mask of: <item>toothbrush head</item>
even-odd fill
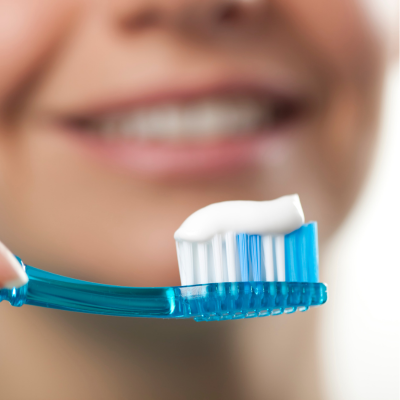
[[[181,282],[186,291],[182,292],[197,299],[198,305],[188,300],[191,310],[197,309],[197,320],[239,318],[282,314],[306,310],[311,306],[323,304],[327,299],[326,286],[318,282],[318,247],[316,222],[304,224],[304,216],[298,195],[284,197],[270,202],[228,202],[214,204],[198,211],[187,219],[175,234],[176,243]],[[207,303],[209,308],[200,309],[199,302]],[[204,298],[210,296],[214,299],[212,303]]]

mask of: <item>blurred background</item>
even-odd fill
[[[399,70],[397,64],[389,70],[386,80],[383,105],[383,114],[380,126],[380,137],[373,167],[366,184],[354,208],[329,245],[326,257],[326,268],[323,273],[323,281],[329,282],[330,299],[321,327],[320,351],[324,362],[326,391],[329,399],[394,399],[399,396],[399,354],[400,315],[398,311],[397,283],[400,278],[400,264],[397,259],[398,225],[400,214],[398,203],[400,192],[398,177],[400,169],[400,159],[398,155],[400,144],[398,108],[400,99],[399,94]]]
[[[302,0],[69,0],[0,0],[0,240],[27,264],[56,273],[90,281],[129,286],[159,286],[180,285],[173,233],[188,215],[207,204],[228,200],[267,200],[298,192],[307,220],[318,220],[322,282],[328,283],[329,302],[303,314],[199,324],[192,321],[161,321],[86,315],[29,307],[14,308],[7,304],[0,304],[0,399],[157,399],[396,400],[400,390],[398,286],[400,265],[398,251],[400,146],[399,129],[398,1],[392,0]]]

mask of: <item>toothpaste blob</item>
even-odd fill
[[[299,196],[296,194],[286,196],[270,201],[229,201],[212,204],[197,211],[187,218],[173,236],[177,241],[200,242],[205,242],[213,238],[214,235],[230,232],[244,232],[255,235],[283,235],[288,234],[301,227],[304,222],[304,215],[300,201]]]

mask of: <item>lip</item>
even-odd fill
[[[81,151],[93,158],[144,179],[185,179],[218,177],[222,175],[233,174],[245,169],[254,169],[261,163],[266,151],[273,148],[275,142],[293,130],[300,118],[277,127],[266,128],[256,132],[249,132],[243,137],[230,137],[215,141],[201,141],[194,143],[182,142],[178,143],[158,142],[151,142],[130,138],[116,138],[110,139],[102,137],[96,132],[84,131],[65,122],[72,116],[78,118],[83,117],[95,117],[107,114],[119,113],[139,107],[144,107],[162,103],[192,101],[205,96],[250,94],[254,96],[268,96],[278,99],[287,99],[291,102],[297,102],[304,105],[309,97],[299,95],[284,89],[279,90],[270,86],[237,81],[233,84],[222,83],[197,85],[190,88],[176,88],[172,90],[165,90],[140,96],[95,104],[82,111],[69,114],[57,114],[51,118],[51,122],[58,132],[65,136]]]
[[[288,77],[285,85],[282,79],[277,79],[266,81],[262,81],[250,79],[247,80],[237,76],[229,76],[231,77],[209,79],[206,81],[198,80],[189,84],[186,82],[170,82],[166,84],[160,84],[157,88],[146,90],[130,90],[128,94],[112,94],[108,96],[103,100],[95,100],[91,99],[82,101],[81,105],[76,110],[72,107],[66,111],[59,111],[55,110],[54,115],[60,117],[65,117],[66,114],[77,116],[88,116],[93,117],[105,114],[117,113],[136,108],[150,106],[158,103],[191,101],[202,97],[224,95],[230,95],[251,94],[255,96],[270,96],[277,99],[286,99],[290,101],[309,101],[315,96],[311,93],[305,93],[305,90],[296,84],[293,80]]]
[[[241,169],[255,167],[259,161],[261,152],[271,141],[271,133],[266,134],[258,133],[242,139],[228,140],[214,143],[190,144],[145,143],[130,139],[125,139],[110,141],[98,139],[95,135],[82,135],[71,130],[66,132],[74,143],[83,150],[95,157],[134,174],[139,177],[160,179],[215,177],[236,172]]]

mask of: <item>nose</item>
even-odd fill
[[[120,19],[120,25],[124,30],[131,31],[137,31],[159,27],[183,31],[213,31],[217,29],[242,22],[249,19],[249,15],[254,11],[256,4],[265,3],[263,0],[170,0],[167,1],[164,0],[156,2],[146,2],[140,7],[130,12],[125,12]]]

